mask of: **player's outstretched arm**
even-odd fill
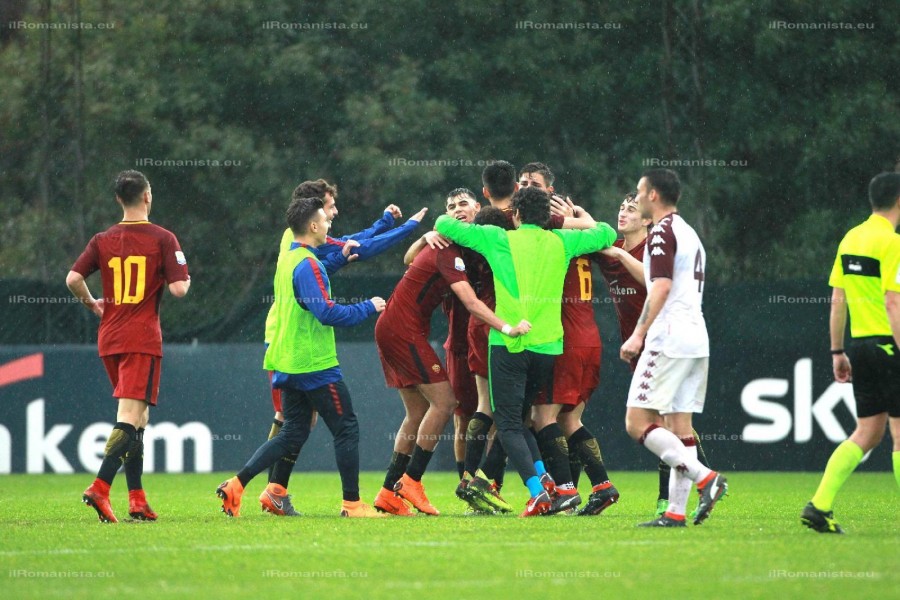
[[[370,227],[358,232],[337,238],[338,241],[344,241],[353,240],[362,241],[383,233],[393,228],[395,224],[395,216],[399,217],[402,211],[391,203],[383,212],[382,216],[371,225]]]
[[[375,313],[379,312],[377,302],[381,298],[375,298],[352,304],[341,304],[334,302],[330,295],[328,277],[320,262],[312,259],[305,259],[295,268],[293,276],[293,290],[297,301],[309,310],[323,325],[348,327],[356,325]]]
[[[66,285],[73,295],[87,308],[99,317],[102,317],[104,308],[103,301],[94,299],[86,283],[84,276],[75,271],[70,271],[66,278]]]
[[[628,252],[621,248],[614,246],[610,247],[600,251],[600,253],[620,261],[627,271],[641,286],[645,286],[644,277],[643,263],[637,259]]]
[[[506,232],[501,228],[491,225],[474,225],[461,222],[447,215],[441,215],[435,223],[435,230],[443,236],[460,245],[475,250],[487,258],[493,250],[497,250],[498,243],[505,239]]]
[[[527,333],[531,329],[531,324],[525,320],[520,321],[514,328],[502,320],[489,308],[481,301],[477,297],[473,289],[469,283],[465,281],[461,281],[450,285],[451,289],[457,296],[471,315],[477,318],[491,327],[511,337],[518,337]]]
[[[367,260],[382,253],[407,238],[421,222],[428,209],[424,208],[408,219],[402,226],[366,239],[358,239],[342,241],[331,238],[325,245],[317,247],[314,253],[325,266],[328,273],[332,274],[345,265],[350,261],[343,260],[338,251],[344,249],[346,245],[352,242],[358,244],[353,250],[357,260],[362,261]]]
[[[596,221],[593,228],[585,230],[572,230],[566,229],[554,231],[563,241],[567,262],[575,257],[605,249],[613,245],[617,237],[616,231],[606,223]]]

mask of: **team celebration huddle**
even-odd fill
[[[667,169],[648,169],[618,204],[617,229],[596,220],[573,200],[554,194],[554,175],[544,163],[529,163],[518,171],[508,162],[496,160],[483,169],[481,194],[462,187],[448,192],[434,228],[411,244],[403,258],[408,267],[387,301],[377,296],[351,305],[335,302],[329,276],[352,262],[364,261],[404,242],[425,217],[426,207],[397,227],[402,210],[390,204],[369,229],[339,239],[328,236],[337,212],[337,187],[321,179],[303,182],[293,191],[275,269],[273,302],[266,323],[264,368],[270,373],[274,418],[269,437],[238,472],[215,490],[228,517],[239,517],[247,483],[265,471],[269,481],[259,498],[262,509],[279,516],[300,516],[288,492],[290,475],[312,430],[320,419],[331,433],[343,494],[340,515],[350,517],[440,515],[425,493],[425,475],[439,439],[451,419],[454,426],[454,451],[460,478],[455,494],[476,515],[514,512],[501,493],[509,464],[528,492],[522,517],[569,513],[597,516],[618,501],[621,493],[610,480],[597,437],[581,422],[590,398],[600,383],[601,340],[595,317],[592,267],[596,265],[608,285],[622,334],[619,356],[633,374],[626,402],[625,428],[632,439],[659,458],[659,493],[655,516],[640,527],[678,527],[705,522],[729,488],[725,477],[709,466],[692,423],[693,414],[703,412],[708,378],[709,341],[702,310],[706,255],[697,233],[677,212],[682,187],[677,173]],[[173,233],[148,222],[153,197],[148,180],[138,171],[123,171],[116,180],[116,198],[124,211],[124,220],[93,238],[66,278],[71,292],[101,318],[97,344],[118,401],[117,417],[96,479],[82,496],[104,522],[118,522],[108,498],[118,468],[125,470],[132,519],[157,520],[142,489],[143,434],[158,393],[162,359],[159,307],[164,288],[182,298],[191,287],[186,260]],[[359,483],[359,425],[338,358],[334,327],[351,327],[377,315],[375,342],[387,386],[397,390],[405,412],[390,453],[385,446],[386,473],[372,504],[362,501]],[[850,439],[834,454],[819,491],[803,513],[803,523],[819,531],[841,532],[829,510],[833,496],[861,459],[867,444]],[[450,324],[443,362],[429,343],[431,317],[440,306]],[[84,278],[100,270],[104,298],[93,299]],[[842,347],[835,355],[835,377],[850,378]],[[855,273],[838,258],[832,282]],[[833,344],[842,345],[846,313],[832,334]],[[896,180],[882,186],[897,208]],[[867,413],[883,416],[877,400],[868,400]],[[692,489],[699,495],[695,508],[687,514]],[[582,486],[582,469],[590,482]]]

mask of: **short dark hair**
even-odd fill
[[[887,210],[893,207],[900,193],[900,173],[894,172],[884,172],[874,177],[871,181],[868,188],[869,200],[873,210]]]
[[[308,197],[304,198],[293,198],[286,212],[286,216],[287,224],[295,235],[301,235],[305,233],[308,226],[318,211],[324,208],[324,202],[322,198],[314,197]]]
[[[459,187],[452,190],[447,194],[446,199],[455,198],[461,196],[468,196],[473,200],[477,202],[477,198],[474,192],[467,188],[463,187]]]
[[[482,173],[482,183],[492,198],[499,199],[507,198],[515,192],[516,178],[515,167],[507,161],[500,160],[493,162],[485,167]]]
[[[545,228],[550,220],[550,197],[545,190],[531,186],[520,188],[514,195],[512,201],[512,208],[518,212],[518,218],[522,223],[534,225]]]
[[[532,162],[523,166],[519,174],[519,179],[525,174],[529,174],[536,173],[542,175],[545,182],[548,187],[553,185],[555,178],[554,174],[546,164],[539,162]]]
[[[142,195],[149,187],[149,182],[145,176],[140,172],[135,170],[125,170],[118,174],[115,181],[115,196],[120,199],[125,206],[132,206],[136,205],[140,202]]]
[[[651,169],[644,172],[642,176],[647,179],[649,186],[657,191],[665,203],[672,206],[676,205],[681,195],[681,182],[676,172],[669,169],[661,169]]]
[[[636,193],[632,191],[625,194],[623,201],[627,202],[631,202],[635,200],[637,196],[637,194]]]
[[[492,206],[483,206],[475,216],[473,223],[477,225],[492,225],[500,227],[507,230],[513,229],[513,225],[503,210]]]
[[[305,181],[297,186],[292,193],[292,200],[302,198],[317,197],[324,200],[325,195],[329,194],[337,199],[337,186],[332,184],[321,178],[314,181]]]

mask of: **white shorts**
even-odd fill
[[[645,350],[640,357],[633,376],[628,396],[627,407],[645,408],[657,411],[661,414],[676,413],[702,413],[706,394],[708,374],[708,357],[684,358],[671,358],[659,351]]]

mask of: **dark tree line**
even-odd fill
[[[566,0],[558,2],[320,2],[193,0],[10,0],[0,16],[0,277],[60,282],[91,234],[119,218],[109,185],[118,170],[137,167],[150,177],[156,201],[152,219],[179,234],[196,281],[193,302],[170,305],[173,322],[211,322],[235,317],[270,282],[283,213],[293,187],[303,179],[324,177],[340,185],[338,233],[346,233],[371,223],[385,204],[398,203],[408,215],[424,204],[439,213],[444,192],[459,185],[480,189],[480,162],[502,157],[518,165],[537,159],[549,164],[558,175],[557,187],[590,209],[597,218],[612,221],[618,202],[647,165],[691,161],[675,168],[687,183],[682,211],[699,229],[710,254],[710,282],[825,278],[841,231],[866,217],[866,185],[873,174],[896,167],[900,137],[898,4],[849,0],[808,4],[770,0],[601,2]],[[378,259],[370,270],[400,273],[399,254]],[[82,22],[85,27],[47,27]],[[841,24],[872,24],[849,30]]]

